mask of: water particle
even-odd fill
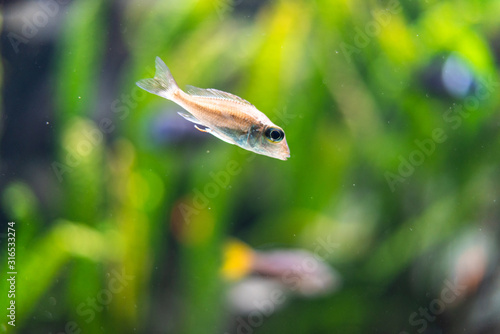
[[[49,125],[51,123],[47,121],[46,124]]]

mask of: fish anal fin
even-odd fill
[[[215,89],[205,89],[187,85],[186,88],[187,93],[193,96],[212,98],[220,99],[224,99],[238,102],[244,104],[248,105],[253,106],[252,104],[244,99],[233,94],[222,91]]]

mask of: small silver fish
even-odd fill
[[[136,83],[140,88],[174,102],[187,111],[177,113],[187,120],[196,124],[195,128],[203,132],[207,132],[224,141],[241,147],[247,150],[260,154],[283,160],[287,160],[291,155],[285,137],[283,129],[272,123],[267,116],[246,100],[232,94],[214,89],[204,89],[191,86],[187,86],[187,93],[180,89],[165,63],[157,56],[156,61],[156,72],[154,78],[141,80]],[[205,128],[197,127],[200,125]]]

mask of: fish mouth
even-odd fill
[[[290,159],[290,154],[288,153],[289,154],[285,154],[278,158],[281,160],[286,161],[289,157]]]

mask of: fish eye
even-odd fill
[[[265,135],[267,139],[273,142],[279,142],[283,140],[285,135],[283,131],[283,130],[276,128],[269,128],[265,131]]]

